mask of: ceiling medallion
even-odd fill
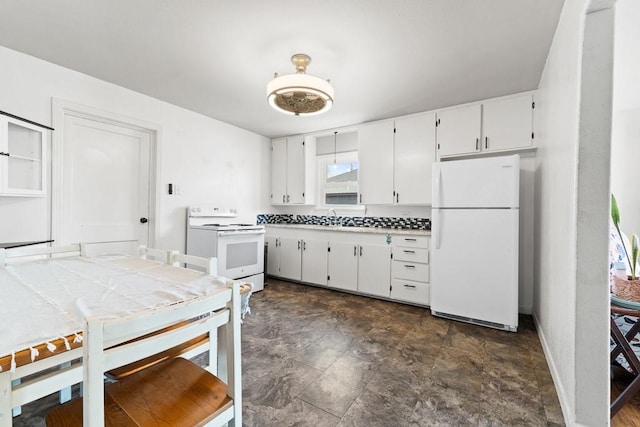
[[[333,103],[334,91],[329,81],[307,74],[306,69],[312,59],[307,54],[296,54],[291,57],[291,61],[296,69],[296,73],[280,76],[275,72],[274,78],[267,86],[268,101],[273,108],[284,113],[299,116],[305,116],[322,113],[329,110]]]

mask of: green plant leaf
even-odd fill
[[[617,228],[619,227],[620,219],[620,215],[619,210],[615,196],[611,193],[611,216],[613,223],[616,227]]]
[[[639,246],[638,237],[636,234],[632,234],[631,239],[631,254],[632,252],[631,260],[632,264],[631,265],[631,269],[632,281],[637,279],[636,271],[636,267],[640,251]]]
[[[632,276],[635,277],[635,261],[632,266],[631,262],[628,251],[627,251],[622,234],[619,227],[620,221],[620,215],[616,199],[612,192],[611,197],[611,217],[618,234],[629,265],[632,271]]]

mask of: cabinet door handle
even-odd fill
[[[306,241],[304,241],[303,244],[303,250],[306,251]]]
[[[302,241],[298,240],[298,250],[302,249],[301,248],[301,242]]]
[[[404,253],[411,254],[415,254],[415,251],[409,250],[403,250]]]
[[[289,202],[290,202],[290,197],[288,194],[286,197],[286,201]]]
[[[404,287],[409,288],[416,288],[416,286],[415,285],[405,284],[404,283]]]
[[[362,194],[360,194],[359,197],[359,203],[362,203]]]
[[[285,203],[285,195],[283,194],[282,198],[282,202]]]
[[[488,149],[488,137],[485,136],[485,149]]]
[[[399,203],[399,193],[396,193],[396,203]]]
[[[405,241],[410,241],[415,242],[418,240],[415,238],[404,238]]]
[[[354,256],[357,256],[357,246],[354,246]]]
[[[359,255],[362,257],[363,250],[361,245],[360,248]]]
[[[476,144],[475,149],[478,150],[479,146],[479,138],[476,138]]]
[[[405,263],[404,267],[408,269],[415,269],[415,265],[406,265]]]

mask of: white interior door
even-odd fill
[[[90,253],[128,252],[133,254],[138,244],[149,244],[150,156],[151,133],[115,124],[69,115],[65,115],[62,155],[62,225],[60,243],[87,242]]]

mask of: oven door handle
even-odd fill
[[[265,230],[253,230],[241,231],[235,230],[237,231],[218,231],[218,235],[222,237],[225,236],[235,236],[239,237],[243,236],[260,235],[265,234]]]

